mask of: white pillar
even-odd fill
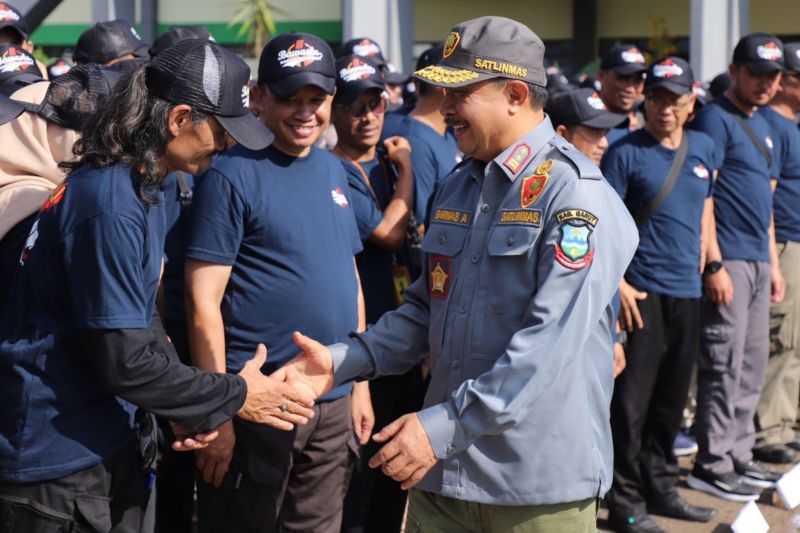
[[[726,70],[731,61],[733,49],[741,36],[749,32],[749,10],[750,0],[691,0],[690,9],[690,60],[696,79],[709,80],[718,74]]]
[[[122,19],[132,24],[135,24],[135,0],[92,0],[91,8],[92,22],[99,22],[118,19]]]
[[[369,37],[378,43],[382,48],[385,58],[393,63],[403,72],[410,72],[413,68],[413,30],[414,0],[342,0],[343,41],[358,37]]]

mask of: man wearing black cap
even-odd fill
[[[608,146],[607,134],[610,128],[624,127],[629,119],[625,114],[614,113],[609,111],[595,90],[584,88],[564,92],[557,94],[551,98],[547,105],[548,114],[558,134],[571,143],[599,166],[602,158]]]
[[[778,89],[784,62],[782,42],[771,34],[756,33],[743,37],[735,47],[729,71],[732,83],[722,96],[702,108],[692,126],[708,135],[715,141],[718,178],[714,186],[714,225],[709,235],[703,281],[705,298],[701,306],[701,350],[698,362],[698,405],[696,421],[699,451],[688,483],[692,487],[732,501],[751,501],[758,498],[759,489],[771,487],[779,476],[754,461],[752,451],[755,441],[754,417],[763,385],[769,352],[769,302],[780,303],[784,296],[784,281],[780,268],[772,221],[772,178],[779,175],[778,158],[773,149],[772,128],[757,108],[767,105]]]
[[[643,127],[643,116],[637,109],[640,101],[644,74],[647,69],[646,61],[643,54],[636,46],[623,44],[614,47],[607,51],[602,60],[598,75],[598,80],[601,84],[600,97],[611,112],[626,114],[630,117],[627,126],[609,130],[608,141],[612,144],[630,131]]]
[[[270,346],[270,358],[262,371],[272,373],[297,353],[289,335],[296,329],[309,329],[331,342],[343,341],[351,331],[363,328],[363,302],[354,257],[362,248],[349,196],[347,174],[338,158],[313,146],[329,123],[336,73],[332,50],[322,39],[302,32],[275,36],[263,49],[259,63],[258,85],[253,94],[260,118],[275,134],[274,143],[264,151],[236,148],[219,157],[195,190],[187,242],[187,310],[192,358],[197,367],[218,372],[236,372],[246,362],[251,347],[262,341]],[[357,445],[352,425],[349,382],[317,400],[315,423],[291,435],[237,418],[220,428],[220,441],[197,455],[205,483],[200,484],[200,518],[202,531],[247,530],[340,531],[342,500]],[[247,103],[248,93],[242,89],[242,102]]]
[[[375,63],[361,56],[349,55],[337,60],[337,91],[334,99],[332,122],[336,128],[338,141],[333,153],[341,158],[348,175],[350,197],[364,249],[356,258],[364,294],[366,322],[372,325],[385,313],[397,307],[402,300],[402,292],[411,282],[405,246],[407,225],[413,208],[413,181],[410,145],[402,137],[392,137],[380,142],[384,114],[387,104],[384,88],[384,79]],[[362,464],[353,474],[345,501],[343,531],[400,530],[407,496],[397,483],[379,472],[369,469],[367,459],[379,449],[370,439],[373,426],[381,428],[400,415],[418,409],[423,398],[422,376],[418,368],[407,374],[355,384],[353,394],[355,431],[363,448],[359,460]]]
[[[24,18],[18,10],[12,6],[4,2],[0,2],[0,43],[9,43],[19,45],[29,52],[33,52],[33,43],[28,40],[29,32],[27,25]]]
[[[22,87],[44,80],[36,60],[30,53],[19,45],[0,43],[0,93],[10,96],[16,91]]]
[[[775,237],[780,258],[780,267],[785,280],[786,292],[783,302],[772,304],[770,314],[770,351],[764,387],[757,411],[757,433],[754,455],[757,459],[768,462],[792,462],[795,450],[800,449],[794,433],[800,387],[800,308],[800,278],[800,215],[797,208],[800,204],[800,130],[797,123],[797,115],[800,110],[800,43],[787,43],[784,48],[785,69],[781,79],[781,89],[768,105],[758,110],[772,127],[773,139],[776,145],[775,154],[781,163],[773,199]]]
[[[470,157],[443,181],[433,202],[430,225],[423,240],[423,275],[406,291],[404,306],[386,314],[369,330],[328,348],[298,332],[294,340],[304,351],[284,372],[299,371],[317,392],[357,376],[370,377],[406,372],[430,352],[432,363],[431,380],[422,410],[399,418],[372,437],[384,447],[369,462],[411,490],[406,528],[411,531],[594,531],[598,499],[610,488],[612,470],[612,445],[608,414],[613,378],[611,299],[638,242],[635,226],[620,199],[590,160],[556,134],[543,109],[547,96],[542,39],[521,23],[502,17],[482,17],[455,25],[445,42],[442,61],[414,73],[422,80],[446,89],[442,109],[462,151]]]
[[[680,498],[676,490],[679,470],[672,449],[687,395],[699,339],[703,221],[711,206],[710,197],[716,165],[713,141],[703,133],[684,129],[695,102],[692,87],[694,80],[691,68],[684,59],[666,56],[649,67],[644,85],[646,121],[643,128],[624,137],[611,147],[603,160],[603,175],[622,197],[639,227],[639,247],[620,285],[620,322],[628,334],[626,349],[627,368],[616,381],[611,407],[611,423],[614,440],[614,483],[608,495],[611,525],[619,532],[663,532],[648,516],[648,512],[683,519],[706,522],[715,514],[713,510],[693,506]]]
[[[264,377],[258,370],[267,357],[263,344],[239,376],[205,373],[178,363],[153,313],[163,253],[163,214],[160,208],[158,186],[166,173],[177,170],[201,172],[228,143],[228,135],[250,147],[263,147],[270,142],[270,133],[251,116],[238,95],[249,79],[249,70],[242,60],[220,47],[194,40],[135,70],[117,85],[118,89],[75,146],[76,160],[64,165],[72,171],[45,202],[21,253],[12,293],[0,323],[0,391],[4,408],[0,413],[0,515],[8,531],[83,530],[139,532],[154,473],[155,447],[151,412],[178,423],[176,447],[186,450],[205,445],[216,433],[195,437],[196,432],[210,431],[235,414],[289,430],[313,416],[309,391]],[[137,426],[131,423],[135,405]]]
[[[429,205],[438,184],[445,178],[460,159],[460,155],[452,132],[448,130],[444,117],[440,112],[440,106],[444,96],[444,89],[419,78],[415,78],[417,101],[413,110],[406,116],[399,113],[388,114],[382,137],[401,136],[407,139],[412,149],[412,161],[414,176],[414,216],[418,224],[424,224]],[[417,63],[417,71],[438,63],[442,60],[442,45],[438,44],[428,49],[419,56]]]
[[[105,65],[110,65],[116,62],[138,58],[149,58],[148,45],[144,42],[134,28],[124,20],[112,20],[114,21],[99,22],[84,31],[78,39],[73,55],[73,60],[76,64],[89,63],[95,63]]]

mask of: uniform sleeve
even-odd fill
[[[243,238],[246,212],[246,205],[242,196],[224,175],[212,168],[198,183],[194,191],[187,232],[186,257],[220,265],[233,265]]]
[[[120,214],[106,213],[93,218],[80,225],[64,238],[64,260],[71,299],[73,320],[78,329],[138,328],[146,328],[150,321],[143,269],[145,242],[145,227],[133,220]]]
[[[352,165],[342,160],[342,164],[347,175],[348,191],[359,235],[362,241],[366,241],[379,225],[383,219],[383,213],[378,208],[368,187],[359,171]]]
[[[601,161],[601,171],[606,180],[619,195],[624,200],[626,196],[628,187],[628,175],[624,158],[624,144],[617,143],[610,148]]]
[[[482,436],[498,434],[516,426],[534,409],[540,396],[567,366],[584,364],[586,345],[599,323],[609,317],[610,302],[620,280],[638,245],[638,236],[635,225],[619,199],[608,189],[604,192],[593,186],[566,190],[559,195],[560,207],[579,216],[587,212],[598,217],[596,225],[588,236],[591,261],[570,259],[571,245],[561,236],[586,227],[562,217],[566,211],[551,212],[543,231],[544,241],[539,244],[537,289],[527,309],[522,329],[513,335],[504,352],[489,371],[475,379],[466,380],[451,395],[448,401],[423,409],[418,415],[438,458],[443,459],[464,450]],[[608,353],[611,349],[610,343],[602,350]]]

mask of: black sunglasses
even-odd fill
[[[349,104],[336,104],[336,105],[345,109],[350,117],[354,119],[363,118],[369,111],[376,115],[383,115],[386,110],[386,98],[382,95],[380,95],[366,103],[360,100],[356,100]]]

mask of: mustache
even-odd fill
[[[452,128],[461,125],[468,125],[465,121],[458,119],[450,117],[446,117],[445,120],[446,126]]]

